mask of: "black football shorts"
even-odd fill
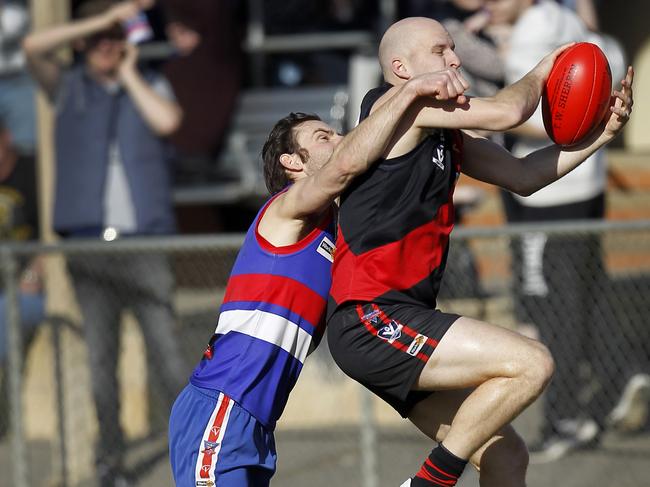
[[[407,417],[414,405],[430,395],[430,391],[416,391],[412,389],[426,363],[440,340],[459,316],[424,307],[407,304],[377,304],[364,302],[343,304],[333,314],[327,323],[328,342],[332,356],[338,365],[346,374],[366,387],[391,405],[403,417]]]

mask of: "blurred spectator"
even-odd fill
[[[179,126],[181,112],[165,79],[152,71],[140,71],[136,65],[137,47],[126,42],[122,25],[154,2],[144,0],[115,3],[105,0],[90,0],[79,7],[78,16],[82,19],[30,34],[23,43],[31,71],[56,108],[55,136],[56,174],[54,229],[65,238],[96,238],[106,241],[137,235],[166,235],[175,230],[171,198],[171,179],[163,138]],[[71,257],[68,266],[84,321],[84,333],[89,354],[93,391],[99,423],[99,436],[96,449],[97,475],[101,487],[127,484],[123,463],[125,448],[123,433],[120,427],[120,403],[116,372],[119,349],[120,313],[128,306],[133,312],[144,334],[151,382],[161,381],[163,388],[162,404],[167,415],[173,399],[185,382],[187,370],[182,362],[174,335],[174,319],[172,308],[173,277],[165,256],[154,254],[143,255],[103,254]],[[52,55],[58,48],[71,43],[82,52],[81,63],[68,67],[61,66]]]
[[[34,240],[38,235],[38,224],[35,162],[34,157],[20,154],[13,143],[11,134],[0,119],[0,242]],[[18,293],[20,318],[23,331],[23,343],[24,351],[28,349],[37,327],[44,319],[44,298],[42,292],[42,266],[39,258],[34,258],[28,261],[20,263],[20,276]],[[8,428],[9,412],[7,408],[7,400],[8,396],[6,367],[7,359],[7,344],[6,303],[4,292],[0,292],[0,387],[0,437],[4,435]]]
[[[546,393],[544,405],[545,420],[540,443],[532,446],[533,459],[540,461],[556,459],[571,449],[597,443],[615,398],[618,370],[612,367],[612,359],[615,354],[612,318],[604,298],[607,282],[599,237],[595,235],[549,237],[542,233],[530,233],[514,244],[516,311],[519,322],[537,326],[543,342],[549,346],[556,362],[555,376]],[[501,37],[500,42],[505,42],[506,83],[513,83],[529,70],[546,54],[560,45],[574,41],[592,41],[600,45],[608,56],[617,87],[624,75],[625,68],[620,47],[613,40],[591,32],[573,11],[553,1],[513,0],[486,0],[491,24],[511,26],[510,38]],[[506,214],[509,222],[533,222],[557,220],[600,219],[604,217],[606,172],[605,151],[601,150],[563,178],[526,198],[503,192]],[[522,156],[550,143],[543,126],[540,106],[532,118],[518,129],[513,154]],[[595,392],[589,392],[588,381],[580,374],[584,364],[589,364],[597,386]]]
[[[599,24],[597,12],[597,6],[595,0],[555,0],[559,3],[575,11],[588,29],[594,31],[599,31]]]
[[[25,69],[25,61],[21,46],[22,39],[29,29],[29,15],[25,2],[2,0],[0,4],[0,115],[5,125],[11,132],[14,149],[22,154],[34,154],[35,148],[36,129],[34,96],[35,92],[33,81]]]
[[[469,94],[476,96],[492,96],[504,85],[504,74],[503,63],[493,39],[486,35],[484,31],[489,21],[489,16],[483,8],[484,0],[448,0],[446,12],[438,20],[444,25],[454,40],[458,56],[463,60],[462,67],[463,74],[471,84]]]
[[[179,152],[176,165],[178,182],[199,181],[227,177],[216,165],[218,155],[225,141],[225,136],[233,114],[241,84],[244,57],[241,46],[244,26],[239,3],[233,0],[164,0],[162,4],[167,21],[166,26],[167,37],[177,53],[162,69],[172,86],[178,101],[184,112],[184,118],[178,130],[173,133],[170,139]]]

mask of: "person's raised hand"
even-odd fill
[[[118,23],[122,23],[135,16],[141,11],[149,9],[155,4],[155,0],[130,0],[117,3],[106,11],[103,15],[105,20],[108,25],[112,25]]]
[[[123,58],[119,67],[118,68],[118,76],[123,82],[126,75],[127,76],[135,71],[137,62],[138,54],[138,48],[134,44],[126,42],[128,43],[124,43],[124,53]]]

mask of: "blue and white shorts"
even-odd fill
[[[172,408],[169,424],[169,436],[170,458],[173,476],[177,487],[267,487],[276,468],[276,453],[273,433],[226,395],[216,390],[200,388],[189,383],[177,398]]]

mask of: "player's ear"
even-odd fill
[[[391,63],[391,68],[394,75],[401,79],[408,80],[411,76],[404,62],[400,59],[393,59]]]
[[[290,154],[284,152],[280,157],[280,164],[286,169],[292,171],[299,171],[302,169],[303,163],[301,159],[298,155],[294,153]]]

